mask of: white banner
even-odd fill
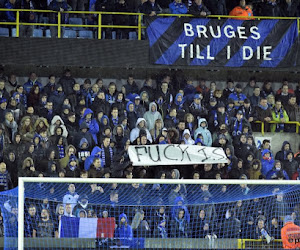
[[[129,146],[128,153],[131,160],[134,166],[144,166],[167,165],[184,165],[203,164],[207,163],[210,164],[223,163],[227,163],[227,158],[223,149],[221,148],[199,146],[197,145],[173,144],[162,144],[158,145],[143,145]]]

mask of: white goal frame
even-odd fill
[[[115,178],[70,178],[48,177],[41,178],[39,177],[19,177],[18,194],[18,250],[23,250],[24,248],[24,195],[24,185],[26,182],[35,183],[86,183],[91,184],[95,183],[100,184],[111,184],[115,183],[122,184],[133,184],[137,183],[150,184],[195,184],[199,185],[206,184],[210,185],[214,184],[221,185],[231,185],[229,184],[238,185],[242,184],[253,185],[300,185],[300,181],[290,180],[240,180],[242,179],[235,180],[224,179],[219,180],[213,179],[200,179],[196,180],[192,179],[137,179]]]

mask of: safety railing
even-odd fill
[[[238,249],[282,249],[282,240],[278,239],[276,239],[272,241],[269,243],[264,239],[238,239]]]
[[[60,38],[62,33],[61,30],[62,27],[69,27],[92,28],[97,28],[98,32],[97,37],[98,39],[102,39],[102,29],[105,28],[130,29],[137,29],[138,40],[142,40],[142,30],[147,27],[143,26],[142,19],[145,14],[141,13],[117,12],[107,12],[85,11],[66,11],[60,12],[48,10],[18,9],[6,9],[0,8],[0,12],[4,12],[9,11],[16,12],[16,22],[0,22],[0,26],[3,25],[12,25],[16,26],[16,37],[19,37],[20,31],[20,25],[29,26],[55,26],[58,28],[58,32],[57,37]],[[39,22],[30,23],[20,22],[20,12],[46,13],[57,13],[57,18],[56,23],[37,23]],[[97,17],[98,24],[67,24],[61,23],[62,14],[77,14],[96,15]],[[102,24],[102,17],[105,15],[116,15],[137,16],[137,25],[112,25]],[[245,17],[245,19],[254,19],[258,20],[265,19],[278,19],[293,20],[297,20],[297,26],[300,33],[300,17],[276,17],[258,16],[253,17]],[[180,17],[194,17],[193,15],[187,14],[158,14],[158,16],[167,17],[173,16]],[[226,18],[238,18],[236,16],[218,15],[209,15],[208,18],[214,18],[219,19]],[[239,18],[243,17],[238,17]]]
[[[283,122],[271,121],[268,122],[264,121],[265,122],[259,121],[255,121],[255,123],[260,124],[261,124],[261,134],[264,135],[265,133],[265,123],[274,124],[285,124],[296,125],[296,132],[298,135],[299,131],[300,122],[296,121]]]

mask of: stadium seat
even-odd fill
[[[74,30],[64,30],[63,34],[63,38],[77,38],[77,32]]]
[[[0,37],[9,37],[9,29],[7,28],[0,28]]]
[[[16,28],[13,28],[12,31],[12,37],[16,37]]]
[[[86,38],[93,39],[94,38],[93,33],[92,31],[88,30],[82,30],[80,31],[79,32],[79,38]]]
[[[43,37],[43,30],[39,29],[34,29],[33,32],[33,37]]]
[[[51,38],[51,33],[50,29],[47,29],[46,32],[46,38]]]
[[[129,40],[137,40],[137,33],[135,32],[129,32]]]
[[[69,18],[69,24],[73,24],[82,25],[83,23],[82,19],[80,18]],[[70,29],[78,31],[78,30],[82,30],[84,28],[80,27],[70,27]]]

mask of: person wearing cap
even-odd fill
[[[189,105],[189,113],[191,113],[194,117],[199,119],[201,117],[205,117],[207,115],[207,111],[205,107],[201,104],[201,101],[203,98],[202,94],[195,94],[193,98],[193,102]]]
[[[143,115],[144,115],[146,111],[146,107],[141,103],[141,97],[140,95],[136,95],[134,101],[134,107],[136,108],[134,108],[138,116],[139,117],[143,117]]]
[[[300,248],[300,226],[299,226],[295,224],[291,215],[287,215],[284,220],[284,225],[281,230],[281,237],[284,250],[285,249],[296,249]]]
[[[242,93],[242,85],[240,84],[236,84],[235,89],[235,91],[234,92],[230,94],[228,98],[234,99],[233,100],[235,104],[235,107],[238,108],[242,105],[244,101],[247,97]]]
[[[229,127],[230,129],[230,131],[233,137],[239,136],[243,133],[243,129],[246,125],[247,126],[250,128],[250,125],[246,119],[244,118],[243,113],[241,110],[239,110],[236,115],[236,117],[231,119]]]
[[[215,132],[221,124],[226,124],[224,125],[228,126],[230,121],[230,117],[229,116],[225,110],[225,105],[223,102],[219,102],[221,103],[218,103],[216,112],[210,113],[209,116],[209,126],[212,132]]]
[[[249,99],[247,99],[249,98],[245,99],[243,105],[238,109],[242,111],[244,116],[248,121],[249,123],[253,121],[255,116],[255,114],[254,110],[251,106]]]

